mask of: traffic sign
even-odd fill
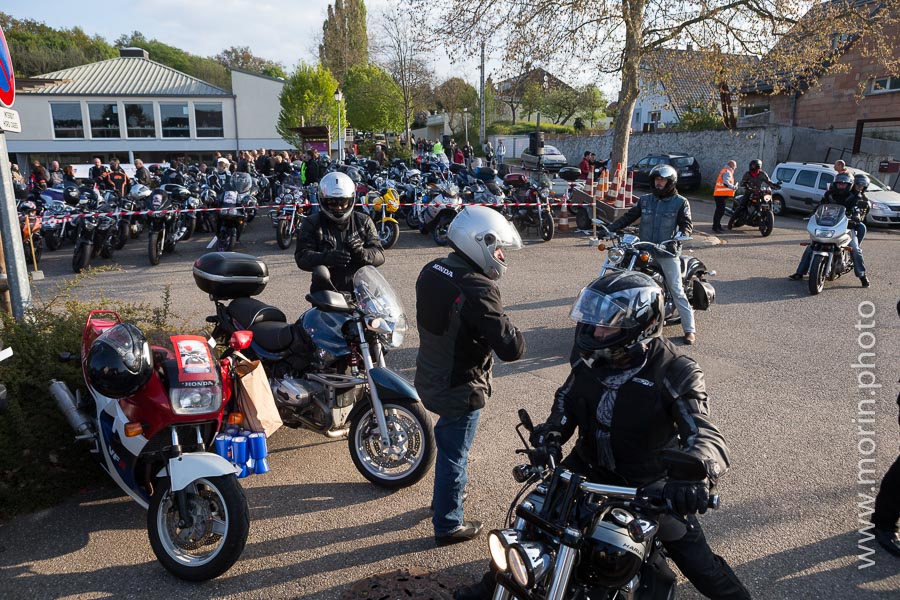
[[[19,117],[19,113],[15,110],[7,108],[0,108],[0,131],[5,132],[10,132],[21,133],[21,122]]]
[[[8,108],[12,107],[15,97],[15,80],[12,60],[2,28],[0,26],[0,106]]]

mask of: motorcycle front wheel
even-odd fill
[[[819,255],[813,257],[809,274],[808,286],[811,295],[818,295],[823,289],[826,276],[826,258]]]
[[[440,246],[446,246],[449,242],[448,233],[449,227],[453,219],[454,218],[446,214],[439,217],[437,222],[433,230],[433,238],[436,244]]]
[[[775,214],[771,211],[766,211],[761,217],[759,227],[760,232],[763,237],[768,237],[772,232],[774,228]]]
[[[397,222],[381,220],[376,223],[376,228],[381,244],[384,249],[389,249],[395,245],[399,239],[400,229]]]
[[[276,232],[276,242],[280,249],[284,250],[290,248],[293,242],[293,236],[290,230],[290,220],[286,219],[280,219]]]
[[[123,220],[118,223],[118,231],[114,247],[117,250],[121,250],[125,245],[127,241],[131,236],[131,231],[130,233],[131,226],[128,221]]]
[[[543,211],[541,216],[540,229],[539,233],[542,240],[545,241],[550,241],[553,237],[555,229],[555,225],[553,217],[550,211]]]
[[[62,240],[58,232],[54,231],[54,232],[46,236],[46,246],[49,251],[54,251],[59,249],[62,245]]]
[[[236,232],[236,228],[232,227],[222,227],[219,231],[217,247],[217,251],[222,252],[227,252],[233,250]]]
[[[411,229],[419,229],[420,225],[420,221],[416,213],[415,207],[411,205],[408,209],[406,213],[405,219],[407,226]]]
[[[191,526],[181,527],[176,495],[170,489],[170,481],[166,479],[159,481],[150,502],[147,519],[148,532],[151,546],[159,562],[176,577],[190,581],[204,581],[217,577],[229,569],[239,557],[245,545],[249,530],[249,512],[246,498],[235,476],[226,475],[195,480],[185,488],[187,509],[191,518]]]
[[[435,458],[435,444],[432,424],[422,404],[413,398],[382,402],[389,431],[390,447],[383,447],[377,420],[374,414],[371,403],[366,401],[366,406],[351,416],[348,439],[349,449],[354,465],[363,476],[375,485],[386,488],[397,489],[415,484],[431,469]]]
[[[148,251],[150,264],[155,266],[159,264],[165,240],[162,229],[156,231],[150,230],[148,238]]]
[[[73,255],[72,267],[75,273],[80,273],[89,266],[92,253],[92,244],[84,242],[76,242],[76,246]]]

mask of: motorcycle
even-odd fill
[[[392,216],[398,211],[400,206],[399,197],[395,189],[382,181],[378,189],[370,190],[361,200],[362,208],[372,218],[382,246],[385,250],[393,247],[399,239],[400,231],[399,222]]]
[[[670,249],[671,244],[687,241],[693,238],[677,236],[673,239],[657,244],[640,240],[636,235],[629,233],[621,235],[611,233],[602,221],[598,219],[592,221],[598,225],[598,235],[611,240],[611,244],[600,243],[597,249],[608,252],[599,274],[602,278],[608,271],[639,271],[651,276],[664,292],[666,324],[681,322],[678,311],[665,283],[665,275],[653,257],[655,252],[668,257],[676,256]],[[715,288],[706,280],[706,276],[715,276],[715,271],[709,271],[704,263],[695,257],[679,255],[683,288],[690,305],[696,310],[707,310],[715,301]]]
[[[663,450],[661,460],[667,471],[667,477],[639,488],[593,483],[582,476],[556,464],[553,451],[543,448],[530,448],[521,430],[534,431],[528,412],[520,408],[516,431],[525,447],[515,452],[527,455],[529,461],[513,468],[513,478],[524,486],[508,510],[506,528],[490,531],[487,540],[490,557],[497,574],[493,600],[527,599],[536,600],[626,599],[645,600],[675,597],[677,578],[668,565],[664,548],[658,536],[663,518],[674,526],[690,527],[688,520],[669,509],[662,492],[666,480],[703,481],[707,472],[701,460],[678,449]],[[719,497],[713,494],[707,506],[713,509],[719,508]]]
[[[154,266],[159,264],[162,253],[173,252],[178,241],[184,238],[188,228],[185,224],[185,213],[179,211],[173,199],[163,186],[152,191],[147,200],[147,207],[148,213],[146,219],[148,234],[148,255],[150,264]],[[180,188],[186,192],[186,188]]]
[[[844,206],[836,204],[821,204],[809,219],[807,230],[810,236],[810,242],[803,245],[810,245],[813,253],[809,274],[809,291],[812,296],[823,292],[825,281],[833,281],[846,274],[853,271],[854,266],[850,244],[851,240],[856,240],[856,229],[851,226],[851,221]],[[857,208],[851,213],[855,220],[859,220],[861,216]]]
[[[123,197],[118,205],[120,211],[117,224],[117,242],[116,249],[120,250],[124,247],[128,239],[136,239],[145,228],[145,218],[136,213],[144,207],[151,191],[147,186],[137,183],[130,187],[127,194]]]
[[[114,213],[118,208],[110,204],[95,191],[85,205],[86,212],[77,219],[75,248],[73,254],[72,266],[75,273],[79,273],[89,267],[91,260],[99,256],[108,259],[112,257],[116,246],[118,234],[116,227],[117,219]]]
[[[304,216],[304,210],[306,203],[302,186],[297,178],[289,176],[282,185],[280,194],[275,198],[280,208],[269,211],[269,216],[276,231],[276,241],[279,248],[288,249],[292,244],[296,233]]]
[[[748,198],[744,210],[739,209],[737,201],[733,203],[732,213],[727,225],[729,230],[745,225],[757,227],[763,237],[767,237],[773,232],[775,217],[772,207],[772,190],[781,188],[777,185],[772,188],[765,185],[758,189],[747,189]]]
[[[178,241],[186,241],[190,240],[196,230],[197,224],[197,214],[201,204],[199,198],[199,192],[196,196],[188,185],[180,186],[169,184],[161,187],[169,194],[173,201],[174,208],[178,210],[176,231],[183,231]],[[187,182],[189,185],[193,182]]]
[[[245,545],[249,529],[249,513],[246,499],[235,474],[240,470],[225,458],[207,451],[212,445],[223,420],[223,375],[230,377],[231,371],[224,366],[231,357],[224,356],[221,364],[213,360],[204,338],[196,336],[171,336],[171,347],[149,346],[135,326],[123,324],[114,311],[96,310],[90,312],[83,328],[80,359],[88,395],[74,394],[63,381],[51,380],[49,391],[79,440],[88,443],[92,455],[121,489],[147,511],[147,528],[151,546],[159,562],[176,577],[192,581],[204,581],[221,575],[236,562]],[[188,366],[183,352],[187,347],[200,348],[204,357],[203,370],[192,364]],[[99,368],[97,364],[115,364],[116,359],[123,365],[120,370]],[[247,342],[245,337],[236,336],[235,347]],[[150,371],[143,384],[138,374]],[[231,381],[225,380],[224,390],[230,390]]]
[[[408,327],[401,303],[393,289],[374,266],[363,267],[353,276],[354,292],[343,294],[334,290],[327,267],[316,267],[312,275],[314,288],[322,290],[305,296],[312,306],[294,323],[288,323],[284,312],[251,297],[263,292],[269,276],[266,264],[252,256],[238,253],[207,253],[193,264],[195,284],[215,302],[215,314],[206,320],[214,325],[212,338],[221,343],[239,329],[253,332],[253,342],[244,355],[263,362],[281,418],[287,427],[306,428],[332,438],[347,436],[353,466],[370,482],[386,488],[408,487],[421,479],[432,466],[436,452],[432,424],[412,384],[386,366],[383,349],[400,347]]]
[[[418,199],[415,208],[420,233],[425,234],[432,233],[435,243],[440,246],[445,246],[450,242],[447,234],[451,223],[455,217],[463,209],[463,203],[457,186],[445,180],[437,180],[425,192],[422,198]],[[434,182],[434,173],[429,175],[430,181]]]
[[[544,241],[552,240],[555,230],[555,222],[551,212],[549,195],[552,184],[548,175],[542,172],[536,172],[530,179],[521,174],[508,174],[504,179],[504,183],[511,188],[510,201],[514,203],[521,203],[525,205],[517,207],[513,210],[513,224],[523,233],[530,227],[537,228],[540,238]]]
[[[250,174],[237,172],[232,175],[228,189],[223,191],[221,196],[217,222],[217,248],[219,252],[232,250],[236,241],[243,229],[247,220],[246,209],[255,204],[251,195],[252,181]]]

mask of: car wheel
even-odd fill
[[[785,214],[787,210],[785,204],[783,197],[779,195],[774,195],[772,198],[772,213],[776,216],[781,216]]]

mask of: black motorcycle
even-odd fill
[[[519,409],[520,424],[515,428],[525,447],[515,452],[527,455],[529,462],[513,468],[514,479],[525,485],[511,505],[507,515],[507,528],[488,533],[488,548],[497,576],[493,600],[527,599],[534,600],[649,600],[674,598],[678,579],[668,565],[664,548],[657,535],[662,521],[670,521],[672,526],[691,527],[687,520],[669,509],[663,495],[665,480],[698,481],[706,480],[706,468],[700,459],[677,449],[663,450],[661,458],[667,472],[667,478],[640,488],[592,483],[583,476],[556,465],[554,458],[560,448],[530,448],[521,430],[533,431],[532,421],[525,409]],[[711,496],[708,507],[719,508],[718,496]]]
[[[148,234],[148,255],[150,264],[155,266],[159,264],[162,254],[174,251],[176,245],[184,236],[187,230],[184,213],[180,211],[175,198],[169,194],[163,186],[152,191],[147,200],[147,207],[148,212],[146,219]],[[177,186],[186,192],[187,190],[181,186]]]
[[[745,225],[758,228],[763,237],[768,237],[774,229],[775,216],[773,209],[772,189],[780,189],[781,185],[776,185],[771,188],[765,185],[758,189],[746,188],[747,199],[742,209],[736,199],[731,210],[731,215],[727,225],[729,230]]]
[[[118,233],[117,228],[116,206],[108,203],[106,199],[95,193],[85,208],[86,212],[77,219],[75,248],[73,255],[72,265],[74,273],[79,273],[89,267],[91,260],[99,256],[108,259],[112,257],[117,244]]]
[[[236,172],[232,176],[225,190],[221,194],[219,201],[219,210],[217,216],[217,250],[221,252],[233,250],[234,246],[242,231],[247,221],[247,207],[255,205],[251,193],[253,183],[250,175],[242,172]]]
[[[523,235],[530,228],[536,228],[542,241],[548,241],[552,239],[555,232],[555,223],[550,207],[550,197],[551,181],[548,175],[542,172],[537,172],[530,178],[526,178],[521,174],[509,174],[504,179],[504,183],[510,188],[510,202],[523,205],[512,209],[512,222]]]
[[[300,184],[289,177],[281,187],[281,193],[275,198],[280,208],[269,211],[269,216],[276,231],[276,242],[279,248],[284,250],[290,248],[293,243],[294,238],[304,216],[304,210],[306,203],[303,190]]]

